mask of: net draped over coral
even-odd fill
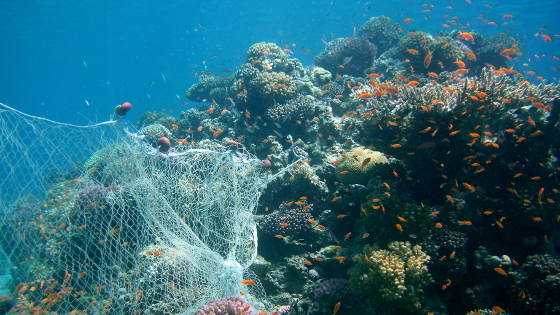
[[[262,170],[262,162],[242,150],[184,148],[163,154],[142,139],[146,136],[122,132],[120,124],[104,124],[84,128],[56,123],[14,111],[7,107],[0,114],[0,132],[7,141],[2,141],[2,158],[0,236],[3,251],[15,268],[13,275],[19,300],[15,307],[22,311],[37,308],[59,313],[76,312],[122,314],[190,314],[209,301],[239,294],[240,289],[247,292],[246,300],[259,293],[259,285],[247,287],[240,282],[251,277],[246,271],[257,256],[257,238],[253,212],[268,178]]]

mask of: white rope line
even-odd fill
[[[40,120],[59,125],[80,128],[91,128],[100,126],[114,124],[119,122],[115,120],[111,120],[98,123],[90,125],[77,125],[66,123],[59,122],[48,119],[43,117],[35,116],[28,114],[27,114],[9,106],[0,102],[0,106],[6,108],[6,109],[17,113],[23,116],[34,119]]]

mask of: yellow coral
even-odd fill
[[[381,165],[388,164],[389,160],[386,155],[378,151],[374,151],[361,147],[357,147],[348,152],[344,152],[339,159],[341,161],[337,166],[336,170],[338,179],[345,184],[367,184],[371,176],[375,174],[375,170]]]
[[[278,45],[274,43],[260,42],[254,44],[250,46],[247,52],[247,59],[249,62],[253,60],[261,58],[263,56],[267,56],[271,55],[276,58],[282,57],[286,57],[286,55]]]
[[[388,250],[373,250],[367,245],[364,250],[364,254],[355,257],[356,265],[351,268],[350,273],[351,284],[354,289],[383,303],[392,304],[397,308],[411,311],[420,309],[424,298],[423,291],[432,280],[427,268],[427,263],[431,258],[422,251],[421,247],[417,245],[413,246],[408,242],[393,242],[388,245]]]
[[[281,102],[293,97],[297,91],[297,87],[293,78],[282,72],[259,72],[250,82],[250,86],[251,90],[257,92],[267,100]]]

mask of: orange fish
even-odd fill
[[[395,144],[394,144],[389,145],[393,148],[398,148],[402,147],[402,145],[397,143]]]
[[[355,95],[354,96],[354,97],[360,99],[370,98],[375,95],[372,93],[360,93]]]
[[[542,199],[544,191],[545,190],[544,187],[541,187],[538,192],[537,195],[537,199],[539,204],[542,204]]]
[[[339,311],[341,306],[341,302],[339,301],[334,305],[332,314],[330,315],[336,315],[338,311]]]
[[[419,84],[419,82],[417,81],[411,81],[406,84],[408,86],[415,86]]]
[[[283,238],[286,236],[279,234],[277,234],[273,237],[278,238]]]
[[[395,227],[401,232],[403,232],[404,229],[403,229],[402,225],[397,223],[396,225],[395,223]]]
[[[240,284],[245,285],[254,285],[257,283],[253,280],[247,279],[243,280],[240,283]]]
[[[459,220],[461,221],[457,221],[458,226],[459,225],[466,226],[470,226],[472,225],[472,221],[464,220]]]
[[[407,49],[407,52],[410,54],[415,55],[419,55],[419,51],[415,49]]]
[[[425,69],[429,68],[430,65],[432,61],[433,56],[433,52],[429,51],[430,52],[427,52],[423,60],[423,64]]]
[[[443,290],[447,289],[452,283],[453,282],[449,279],[447,279],[447,282],[442,285],[441,288]]]
[[[457,59],[454,63],[460,68],[465,68],[466,66],[466,64],[462,61]]]
[[[464,182],[466,183],[462,183],[462,186],[466,188],[472,192],[473,192],[477,189],[476,188],[468,183]]]
[[[371,157],[367,157],[366,160],[365,158],[361,164],[361,168],[363,168],[371,161]]]
[[[476,61],[477,59],[477,58],[476,54],[469,50],[467,51],[466,52],[467,58],[473,61]]]
[[[495,270],[494,271],[501,275],[505,275],[504,276],[508,274],[503,268],[497,267],[493,269]]]
[[[467,32],[461,32],[457,37],[461,39],[463,39],[469,41],[474,42],[474,37],[471,33]]]

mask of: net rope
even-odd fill
[[[257,257],[257,234],[253,216],[261,191],[274,176],[264,172],[262,162],[242,149],[210,149],[186,147],[161,153],[137,133],[127,131],[120,122],[113,120],[87,126],[60,123],[26,114],[0,103],[0,202],[0,242],[3,253],[11,264],[12,288],[16,311],[40,311],[46,314],[194,314],[200,306],[214,300],[247,292],[245,297],[256,309],[264,306],[259,301],[264,293],[256,278],[248,269]],[[241,285],[242,279],[256,279],[258,285]]]

